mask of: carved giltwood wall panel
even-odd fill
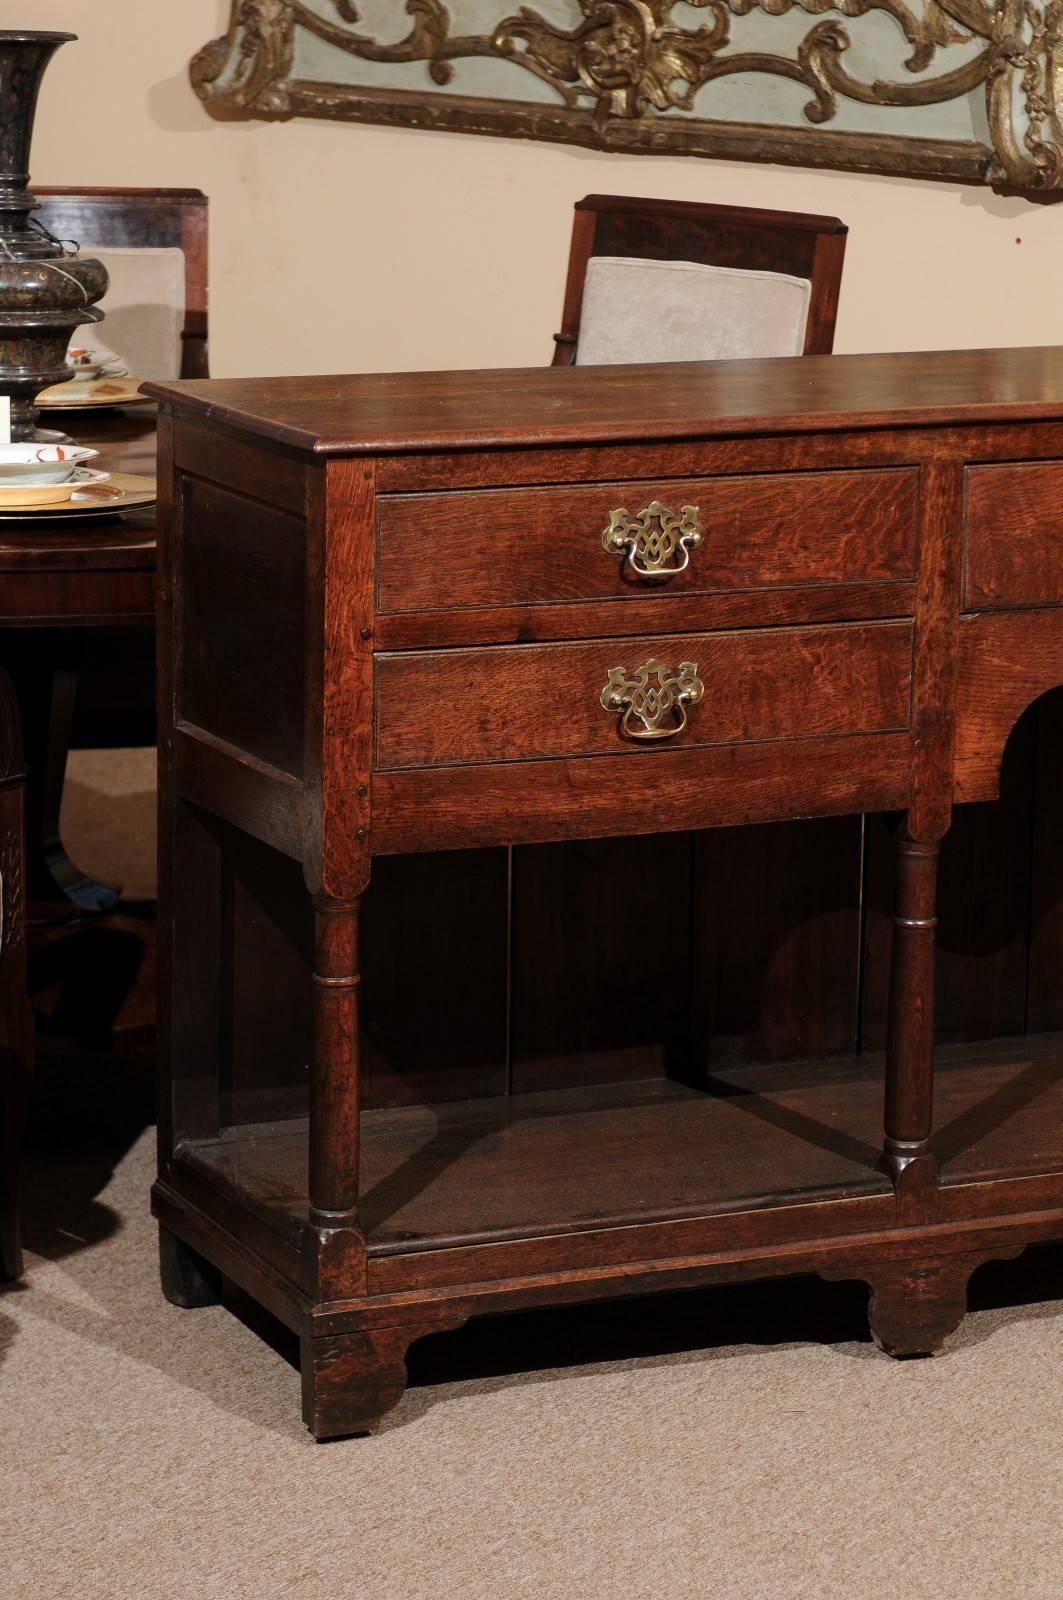
[[[690,153],[958,179],[1040,191],[1063,188],[1063,0],[1003,0],[780,0],[540,0],[536,7],[486,0],[233,0],[229,30],[194,57],[190,77],[208,110],[217,117],[278,118],[301,115],[519,136],[628,152]]]

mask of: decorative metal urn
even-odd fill
[[[107,290],[107,273],[101,262],[71,254],[31,218],[36,205],[29,191],[29,152],[39,88],[45,68],[58,46],[78,37],[71,33],[0,30],[0,395],[11,395],[13,440],[55,439],[58,435],[38,430],[34,398],[43,388],[67,379],[66,351],[72,334],[79,325],[100,320],[103,314],[92,308]]]

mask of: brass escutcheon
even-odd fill
[[[603,548],[612,555],[626,556],[626,568],[640,579],[655,581],[669,580],[686,570],[690,563],[690,552],[701,544],[705,536],[698,506],[684,505],[677,514],[655,499],[633,519],[624,507],[611,511],[609,523],[602,535]]]
[[[698,675],[697,663],[681,661],[676,669],[653,657],[631,674],[623,665],[609,669],[607,682],[600,695],[600,703],[605,710],[622,714],[621,732],[631,740],[642,742],[674,737],[682,733],[688,723],[687,706],[697,704],[703,696],[704,686]]]

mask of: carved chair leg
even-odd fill
[[[187,1310],[217,1304],[221,1297],[221,1275],[201,1256],[183,1241],[160,1224],[159,1239],[160,1276],[164,1296],[172,1304]]]
[[[884,1352],[896,1358],[931,1355],[940,1349],[948,1337],[959,1327],[967,1311],[968,1282],[975,1269],[989,1259],[1012,1259],[1022,1253],[1023,1245],[996,1248],[990,1252],[965,1252],[900,1260],[883,1260],[855,1268],[823,1270],[822,1277],[833,1279],[863,1278],[870,1285],[869,1324],[873,1340]]]

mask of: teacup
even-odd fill
[[[91,381],[106,374],[121,375],[125,370],[115,355],[109,351],[82,347],[73,347],[67,350],[67,365],[71,372],[71,378],[75,381]]]
[[[0,445],[0,485],[5,486],[60,483],[68,481],[79,467],[99,454],[95,449],[73,445],[44,445],[28,443]]]

